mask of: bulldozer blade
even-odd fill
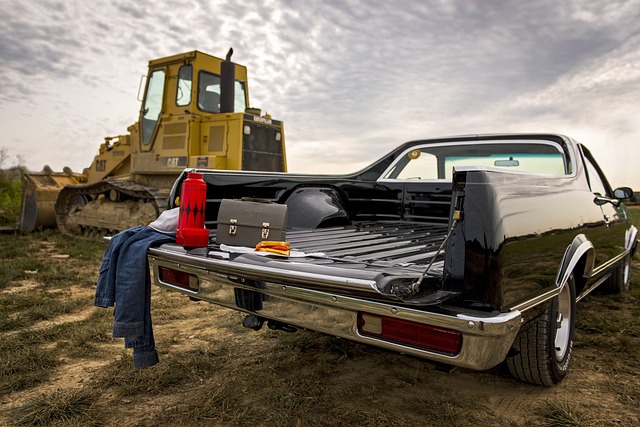
[[[21,209],[18,227],[21,232],[29,232],[39,228],[54,228],[56,224],[55,204],[59,193],[64,186],[71,184],[77,184],[81,182],[82,174],[51,172],[34,173],[25,174],[23,178],[22,201]]]

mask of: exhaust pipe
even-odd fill
[[[235,93],[235,63],[231,62],[231,57],[234,49],[230,48],[226,56],[226,60],[221,63],[220,109],[220,113],[234,113]]]

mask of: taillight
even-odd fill
[[[165,267],[159,267],[159,278],[161,282],[177,286],[188,290],[197,291],[199,288],[199,280],[197,276],[182,271],[169,268]]]
[[[358,332],[363,335],[401,344],[420,349],[442,352],[454,355],[459,353],[462,345],[462,334],[457,331],[413,322],[405,320],[359,312],[358,315]]]

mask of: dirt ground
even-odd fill
[[[72,271],[87,281],[56,286],[33,271],[0,290],[5,301],[11,301],[11,296],[44,290],[67,301],[76,300],[87,302],[68,312],[2,332],[1,340],[13,340],[17,334],[42,335],[33,345],[54,351],[57,363],[40,383],[17,389],[0,388],[0,425],[89,425],[112,426],[193,425],[302,425],[413,425],[493,425],[500,426],[577,425],[640,425],[640,364],[637,351],[640,338],[637,327],[638,303],[637,292],[621,296],[589,296],[578,304],[579,320],[570,375],[556,387],[543,387],[526,384],[511,378],[503,365],[482,373],[461,369],[445,372],[424,361],[305,331],[290,334],[266,329],[256,332],[241,327],[241,314],[201,302],[192,302],[182,296],[153,286],[152,302],[154,328],[161,364],[138,372],[131,369],[131,354],[123,349],[122,340],[110,338],[111,310],[91,306],[100,258],[95,256],[89,261],[67,254],[60,246],[61,237],[53,235],[47,242],[30,241],[36,256],[55,268]],[[74,343],[72,324],[95,328],[95,335]],[[598,326],[613,315],[624,319],[609,328]],[[53,340],[45,338],[54,329],[64,331],[72,331]],[[636,256],[632,286],[638,284],[640,270]],[[626,330],[624,326],[626,316],[636,327]],[[7,244],[8,236],[2,236],[2,243]],[[9,310],[8,318],[17,315]]]

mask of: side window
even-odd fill
[[[398,179],[438,179],[437,158],[432,154],[418,151],[419,155],[415,154],[400,173]]]
[[[214,113],[220,113],[220,77],[216,75],[206,72],[199,72],[198,97],[198,108],[203,111]]]
[[[143,107],[141,124],[142,132],[142,141],[143,145],[149,145],[162,109],[162,103],[164,91],[165,71],[163,70],[156,70],[151,73],[149,79]]]
[[[246,110],[245,91],[245,83],[237,81],[235,83],[234,111],[238,112],[242,112]]]
[[[588,155],[584,157],[590,188],[593,193],[602,196],[609,196],[608,187],[603,181],[598,171],[598,167],[594,164],[592,159]]]
[[[179,106],[186,106],[191,103],[192,85],[192,65],[184,65],[179,70],[177,91],[176,100],[176,104]]]
[[[384,179],[415,180],[438,179],[438,162],[437,157],[430,153],[425,152],[418,149],[411,151],[397,162],[393,169],[388,172],[384,177]]]
[[[200,110],[212,113],[220,113],[220,76],[211,73],[202,71],[199,73],[198,92],[198,107]],[[234,88],[234,112],[244,112],[246,107],[245,95],[246,91],[245,84],[236,80]]]

